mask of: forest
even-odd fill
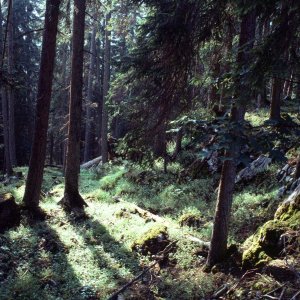
[[[0,300],[128,300],[170,300],[247,299],[296,300],[300,298],[300,0],[5,0],[0,0]]]

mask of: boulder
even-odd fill
[[[18,205],[16,203],[14,198],[12,194],[8,193],[7,194],[1,195],[0,198],[0,233],[2,233],[6,230],[15,226],[18,226],[20,223],[20,209]]]
[[[277,280],[282,282],[283,281],[292,281],[297,279],[298,278],[298,274],[297,273],[294,269],[289,266],[292,266],[293,264],[292,260],[291,262],[280,259],[276,259],[268,263],[264,269],[264,273],[275,278]]]
[[[246,240],[243,246],[244,250],[243,255],[243,266],[246,268],[263,266],[272,260],[281,257],[283,253],[283,249],[287,246],[282,241],[282,237],[287,233],[293,230],[299,230],[300,226],[300,184],[295,190],[279,207],[276,212],[273,220],[267,222],[259,228],[257,232]]]

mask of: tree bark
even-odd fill
[[[14,52],[13,54],[14,46],[14,22],[13,18],[14,12],[14,4],[13,0],[10,0],[10,7],[8,21],[7,38],[8,45],[7,49],[8,65],[8,74],[10,83],[7,87],[8,109],[9,134],[9,146],[10,160],[12,165],[16,167],[16,159],[15,138],[15,115],[14,117],[15,111],[15,104],[13,84],[14,62]]]
[[[216,208],[214,220],[214,224],[210,250],[206,264],[207,268],[210,268],[218,262],[222,261],[226,257],[230,215],[232,203],[235,182],[237,161],[240,150],[239,138],[235,128],[232,136],[236,135],[235,139],[231,144],[229,150],[225,152],[226,159],[223,163]],[[240,69],[247,67],[247,64],[250,64],[250,51],[253,46],[255,36],[256,20],[256,12],[252,10],[245,14],[242,18],[239,39],[239,50],[237,58],[237,64]],[[245,108],[242,106],[250,95],[250,88],[247,84],[247,74],[236,83],[236,95],[239,100],[231,109],[231,121],[233,125],[238,126],[238,124],[243,122],[245,113]]]
[[[84,48],[85,13],[86,7],[86,0],[74,0],[73,26],[72,49],[71,76],[71,86],[69,110],[69,119],[68,138],[66,164],[64,197],[61,203],[66,210],[83,209],[86,204],[79,193],[80,154],[81,119],[82,107],[83,68]]]
[[[13,170],[11,162],[9,147],[9,129],[8,114],[8,110],[7,93],[6,89],[3,85],[1,88],[2,112],[3,122],[4,147],[4,151],[5,167],[5,171],[8,176],[10,176],[13,174]]]
[[[300,178],[300,155],[299,153],[297,160],[296,168],[294,178],[296,179]]]
[[[4,168],[7,175],[10,176],[13,174],[12,164],[11,164],[9,148],[9,131],[8,112],[8,108],[7,91],[5,86],[3,83],[2,78],[0,82],[1,88],[0,87],[1,93],[2,111],[3,127],[4,149]],[[3,35],[2,26],[0,26],[0,64],[2,67],[3,61]],[[1,2],[0,3],[0,24],[2,24],[3,20]]]
[[[59,12],[59,8],[61,0],[47,0],[46,5],[45,21],[42,48],[40,68],[38,87],[36,111],[36,118],[33,144],[29,166],[29,169],[27,178],[25,192],[23,200],[26,207],[31,208],[37,208],[39,204],[40,195],[43,176],[44,163],[46,158],[47,138],[48,123],[51,97],[54,65],[55,61],[57,32]]]
[[[104,58],[104,62],[103,95],[102,117],[101,136],[101,146],[102,162],[103,164],[107,162],[108,162],[108,117],[107,104],[109,88],[110,78],[110,65],[111,47],[111,43],[110,39],[111,35],[111,31],[107,28],[110,22],[111,16],[111,12],[109,12],[106,17],[105,41]]]
[[[282,85],[282,80],[279,78],[273,78],[272,83],[271,103],[270,112],[270,119],[276,121],[280,121],[281,117],[281,105]]]
[[[92,102],[93,88],[94,70],[96,63],[96,25],[94,25],[91,36],[90,55],[90,62],[89,66],[88,83],[87,97],[86,110],[86,117],[85,138],[84,159],[85,162],[91,160],[92,133],[91,119],[92,115],[92,106],[91,108]]]

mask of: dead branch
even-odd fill
[[[122,287],[111,296],[107,299],[110,300],[116,300],[118,299],[118,295],[122,293],[126,290],[133,284],[141,278],[156,265],[165,258],[165,255],[172,249],[172,245],[173,245],[177,242],[172,242],[162,251],[158,253],[155,257],[156,257],[156,260],[140,273],[140,274],[135,277],[129,282]]]
[[[222,286],[222,288],[215,293],[212,297],[212,299],[217,299],[225,294],[228,290],[229,285],[228,284],[224,284],[226,285]]]

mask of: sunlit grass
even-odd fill
[[[144,218],[135,211],[135,204],[165,219],[169,236],[172,241],[178,240],[176,252],[170,256],[177,261],[176,268],[181,271],[176,278],[178,283],[174,289],[173,277],[162,273],[162,283],[154,288],[162,295],[174,300],[180,294],[187,299],[192,294],[201,297],[215,287],[214,278],[202,276],[200,272],[198,277],[187,285],[186,280],[199,265],[203,263],[203,259],[192,254],[199,245],[188,240],[185,236],[192,235],[209,242],[212,230],[212,220],[216,198],[216,178],[205,177],[193,180],[178,181],[176,174],[181,168],[176,164],[170,166],[169,173],[164,174],[162,162],[158,161],[153,169],[129,164],[108,166],[102,174],[96,174],[91,171],[81,171],[80,192],[88,204],[86,211],[88,219],[81,221],[76,221],[68,216],[57,203],[63,197],[64,187],[64,179],[60,170],[46,169],[42,191],[47,195],[41,201],[41,206],[48,215],[47,221],[31,226],[24,219],[20,227],[9,231],[4,235],[9,242],[6,247],[13,253],[12,260],[16,262],[16,267],[12,267],[8,277],[0,286],[0,299],[79,299],[88,299],[88,294],[103,300],[140,272],[140,264],[148,263],[148,259],[136,255],[131,249],[134,242],[157,223]],[[231,242],[236,242],[244,233],[238,232],[234,229],[249,227],[254,217],[258,224],[263,221],[266,208],[258,209],[266,199],[274,200],[276,187],[269,188],[272,177],[266,173],[267,181],[261,185],[261,189],[257,191],[257,183],[250,184],[235,196],[233,207],[233,221],[235,225],[230,237]],[[203,225],[198,228],[180,227],[179,220],[183,214],[200,214],[203,218]],[[0,192],[12,192],[19,202],[22,200],[26,180],[23,179],[15,184],[0,187]],[[277,167],[271,167],[270,173],[275,174]],[[124,201],[115,202],[116,195]],[[26,175],[26,168],[22,168],[22,172]],[[204,287],[200,291],[197,286]]]

